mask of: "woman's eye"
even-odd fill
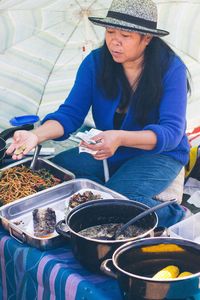
[[[123,34],[122,36],[126,38],[127,38],[131,35],[127,35]]]

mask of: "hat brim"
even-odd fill
[[[119,29],[127,31],[136,32],[144,34],[151,34],[154,36],[165,36],[169,34],[169,32],[164,30],[158,29],[151,29],[136,25],[126,22],[120,20],[114,19],[108,17],[104,18],[90,17],[88,17],[89,20],[96,25],[97,25],[105,27],[110,27]]]

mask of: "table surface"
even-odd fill
[[[46,251],[42,251],[18,242],[13,238],[0,226],[0,299],[5,300],[30,300],[34,299],[41,300],[53,299],[66,300],[122,300],[120,290],[117,281],[106,276],[92,273],[83,268],[74,257],[68,243],[63,247]]]

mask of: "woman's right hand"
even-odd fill
[[[38,143],[38,139],[37,135],[33,132],[31,131],[19,130],[14,133],[13,138],[12,144],[9,146],[6,152],[8,155],[12,155],[12,158],[16,160],[18,160],[20,159],[34,148]]]

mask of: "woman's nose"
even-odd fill
[[[116,46],[120,46],[121,45],[121,41],[119,39],[115,38],[113,38],[112,43]]]

